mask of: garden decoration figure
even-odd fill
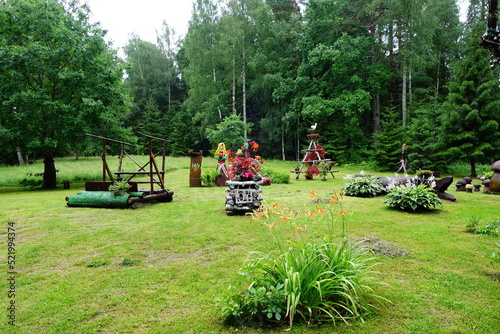
[[[260,193],[261,191],[262,178],[259,172],[262,171],[261,166],[263,163],[262,159],[256,155],[252,158],[252,152],[257,154],[259,145],[253,141],[241,147],[236,154],[228,150],[229,161],[230,165],[229,170],[229,176],[230,180],[226,181],[226,215],[232,215],[236,213],[243,214],[259,209],[261,205],[260,203],[263,197]]]
[[[202,163],[203,153],[202,149],[201,151],[195,152],[193,150],[189,150],[187,154],[191,157],[190,162],[190,173],[189,175],[190,187],[200,187],[202,186],[201,177],[202,168],[201,170]]]
[[[219,186],[224,186],[229,177],[228,171],[226,165],[226,161],[228,157],[226,148],[224,143],[219,143],[215,152],[214,157],[218,160],[218,164],[216,168],[216,169],[219,173],[219,174],[216,178],[216,185]]]
[[[401,160],[397,163],[402,165],[399,168],[396,173],[399,173],[402,169],[405,175],[407,175],[406,166],[405,149],[407,145],[405,144],[402,145],[402,149]]]
[[[310,127],[310,133],[306,136],[310,139],[310,143],[307,149],[303,151],[304,155],[299,167],[295,169],[292,173],[296,173],[296,179],[298,180],[302,172],[306,179],[313,179],[314,176],[322,174],[322,180],[326,180],[326,174],[330,173],[334,179],[334,172],[338,172],[338,170],[332,170],[331,168],[334,163],[329,161],[331,159],[325,159],[325,151],[323,147],[318,142],[320,135],[314,131],[317,129],[317,123],[316,123]],[[316,165],[322,164],[324,168],[326,165],[326,171],[323,167],[321,172]]]

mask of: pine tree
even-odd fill
[[[449,160],[465,160],[470,164],[472,177],[477,176],[475,164],[481,162],[488,163],[500,153],[500,134],[499,130],[500,118],[500,102],[499,73],[490,69],[489,62],[489,53],[479,45],[477,38],[481,34],[476,30],[471,33],[471,37],[466,41],[465,50],[465,55],[457,64],[454,71],[454,79],[450,82],[447,100],[444,104],[445,112],[442,118],[442,125],[441,142],[445,149]]]
[[[375,138],[377,141],[375,145],[376,151],[373,159],[381,171],[397,171],[399,168],[398,162],[401,161],[401,151],[404,140],[405,131],[403,126],[398,125],[402,123],[398,119],[398,112],[394,109],[390,109],[384,113],[381,123],[381,134],[375,134]]]

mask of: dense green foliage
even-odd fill
[[[0,122],[0,144],[7,149],[1,163],[13,163],[26,156],[98,153],[100,147],[93,141],[84,140],[86,131],[134,143],[138,153],[145,153],[146,143],[131,136],[131,132],[141,132],[172,140],[167,149],[170,155],[184,156],[189,149],[209,152],[221,141],[233,142],[255,140],[261,144],[262,157],[298,161],[308,142],[305,135],[315,122],[328,158],[341,164],[356,163],[376,164],[381,171],[396,171],[401,157],[401,144],[406,144],[407,170],[430,169],[442,174],[456,161],[469,162],[471,175],[476,175],[476,164],[489,164],[500,157],[498,70],[489,69],[489,54],[479,44],[479,37],[486,29],[487,12],[484,1],[471,1],[466,22],[460,22],[456,0],[403,1],[317,0],[195,0],[186,37],[178,40],[166,22],[155,44],[133,35],[124,49],[126,66],[122,67],[113,50],[103,40],[105,32],[96,25],[89,24],[89,9],[76,1],[8,0],[1,3],[2,26],[0,44],[0,92],[2,99]]]
[[[273,184],[288,184],[290,181],[290,173],[279,171],[271,168],[267,168],[265,164],[262,169],[264,169],[260,173],[263,177],[267,177],[270,178]]]
[[[207,186],[215,186],[216,184],[216,178],[218,177],[221,172],[219,170],[213,169],[204,169],[202,173],[201,178],[202,185]]]
[[[32,0],[27,1],[11,0],[0,2],[0,102],[0,143],[11,152],[17,150],[25,154],[43,156],[45,160],[44,188],[54,188],[56,184],[56,171],[52,156],[70,151],[84,154],[87,149],[85,133],[89,132],[121,138],[124,133],[117,116],[125,110],[125,91],[122,84],[122,68],[119,60],[103,39],[104,33],[97,25],[89,23],[89,9],[74,2],[66,4],[55,0],[42,1]]]
[[[346,178],[346,182],[342,190],[344,194],[350,196],[371,197],[379,195],[382,191],[382,185],[378,177],[364,176],[357,177],[355,176],[350,176]]]
[[[409,184],[405,185],[400,185],[393,188],[390,191],[384,198],[384,203],[388,206],[403,210],[425,210],[437,207],[442,207],[442,202],[434,192],[425,184],[413,185],[415,184]]]

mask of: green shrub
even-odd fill
[[[284,296],[283,283],[276,286],[272,285],[269,281],[261,280],[258,285],[252,283],[246,288],[242,288],[240,282],[240,286],[230,286],[226,295],[219,307],[222,313],[223,320],[227,325],[236,326],[259,326],[263,324],[264,319],[275,319],[280,322],[285,316],[286,306]]]
[[[256,319],[269,320],[275,322],[288,322],[291,327],[296,322],[315,324],[327,321],[335,323],[340,320],[344,322],[353,319],[360,319],[374,307],[373,301],[387,301],[382,297],[373,294],[372,286],[380,283],[372,277],[374,264],[371,258],[366,257],[363,248],[353,247],[346,237],[339,244],[326,240],[322,243],[312,243],[298,242],[281,253],[264,254],[256,252],[247,260],[247,264],[241,272],[247,280],[248,287],[240,291],[231,291],[224,301],[226,306],[221,307],[224,321],[229,324],[245,324]]]
[[[418,170],[416,173],[416,175],[417,177],[426,178],[426,179],[432,176],[434,172],[430,170]]]
[[[108,190],[114,194],[116,196],[124,195],[128,190],[130,187],[130,186],[126,180],[121,180],[123,181],[116,181],[111,185],[109,186]]]
[[[213,169],[204,169],[202,174],[201,177],[202,184],[205,186],[215,186],[216,182],[216,178],[219,176],[220,172],[220,171]]]
[[[26,179],[26,178],[17,183],[22,187],[29,187],[33,188],[41,186],[43,184],[43,180],[39,179]]]
[[[384,203],[389,206],[404,210],[430,209],[436,207],[442,207],[441,201],[438,197],[427,185],[423,184],[417,185],[409,184],[407,185],[399,186],[392,188],[390,192],[384,197]]]
[[[378,177],[363,176],[361,177],[351,177],[347,177],[347,181],[342,190],[344,194],[350,196],[367,197],[371,197],[376,196],[382,192],[382,185]]]
[[[470,233],[487,235],[500,236],[500,220],[493,220],[489,223],[483,226],[480,226],[480,219],[475,217],[474,217],[470,219],[469,218],[469,222],[466,227],[466,231]]]
[[[290,173],[287,173],[278,171],[271,169],[266,168],[260,173],[262,177],[267,177],[271,179],[272,183],[277,184],[288,184],[290,181]]]

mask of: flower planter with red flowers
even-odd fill
[[[228,150],[229,160],[229,179],[226,183],[226,214],[230,215],[237,214],[243,214],[256,210],[260,208],[263,197],[260,193],[262,191],[260,187],[262,183],[262,176],[258,173],[262,171],[261,166],[264,163],[260,156],[252,157],[250,151],[257,153],[259,145],[255,142],[250,142],[240,148],[236,154]]]

